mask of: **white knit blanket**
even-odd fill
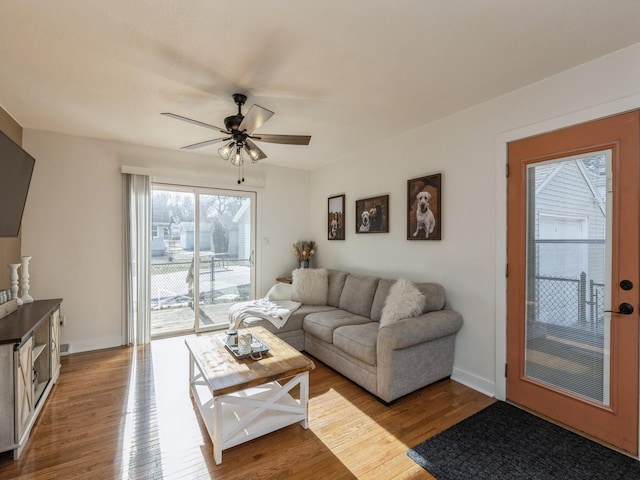
[[[251,301],[236,303],[229,310],[229,323],[231,329],[237,329],[244,320],[252,317],[256,317],[270,321],[278,329],[284,325],[292,313],[301,306],[302,303],[288,300],[272,301],[264,298]]]

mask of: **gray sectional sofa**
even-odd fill
[[[452,374],[455,336],[462,325],[462,316],[450,309],[446,301],[444,287],[435,283],[420,283],[414,285],[424,296],[422,308],[413,316],[384,325],[380,324],[389,292],[396,281],[372,276],[360,275],[334,270],[326,270],[326,295],[323,301],[315,301],[315,305],[303,304],[293,312],[285,325],[278,329],[267,320],[256,318],[245,319],[241,327],[261,325],[301,351],[305,351],[358,384],[384,401],[389,402]],[[296,300],[296,279],[294,271],[293,300]]]

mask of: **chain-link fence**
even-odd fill
[[[199,296],[200,304],[226,303],[230,301],[240,301],[249,300],[251,295],[250,280],[250,263],[248,259],[231,258],[225,255],[217,255],[213,254],[200,256],[199,281]],[[151,309],[158,309],[191,306],[194,296],[195,277],[194,272],[193,259],[169,260],[165,258],[153,260],[151,266]]]
[[[591,330],[601,330],[604,322],[604,309],[605,285],[588,279],[583,271],[578,279],[570,278],[539,276],[535,276],[536,286],[536,318],[538,322],[547,323],[555,325],[579,327]]]
[[[153,309],[187,305],[191,300],[188,288],[187,277],[192,261],[171,261],[163,260],[161,261],[153,261],[150,268],[151,280],[151,308]]]

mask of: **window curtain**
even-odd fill
[[[146,344],[150,342],[150,269],[149,265],[150,255],[151,220],[151,184],[150,177],[145,175],[123,174],[124,190],[124,277],[124,307],[125,330],[127,334],[127,344],[132,345]]]

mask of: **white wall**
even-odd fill
[[[310,217],[316,219],[312,226],[313,237],[319,240],[318,261],[324,266],[392,278],[402,276],[417,281],[437,281],[445,286],[450,304],[463,314],[465,324],[457,338],[454,368],[454,378],[487,393],[504,398],[505,325],[506,200],[505,147],[507,141],[627,110],[640,107],[640,43],[628,48],[416,130],[313,173],[311,182]],[[442,172],[442,241],[406,241],[407,179]],[[388,193],[390,197],[390,230],[389,234],[355,235],[355,200]],[[327,197],[346,192],[346,241],[328,241],[326,231],[326,213]],[[417,99],[415,108],[423,108]]]
[[[62,343],[70,343],[72,353],[121,345],[124,340],[122,316],[122,190],[121,165],[145,167],[151,172],[164,172],[164,180],[172,177],[183,183],[197,182],[203,186],[236,188],[235,170],[225,170],[223,162],[215,157],[77,137],[41,131],[24,130],[24,148],[37,159],[22,226],[22,253],[33,256],[30,267],[31,293],[36,299],[64,298],[63,312],[67,320],[62,332]],[[290,245],[299,238],[309,236],[308,172],[260,165],[247,166],[248,183],[264,185],[258,188],[242,187],[258,193],[257,270],[257,292],[260,297],[274,282],[275,277],[290,273],[297,261],[290,251]],[[270,245],[263,245],[266,236]]]

